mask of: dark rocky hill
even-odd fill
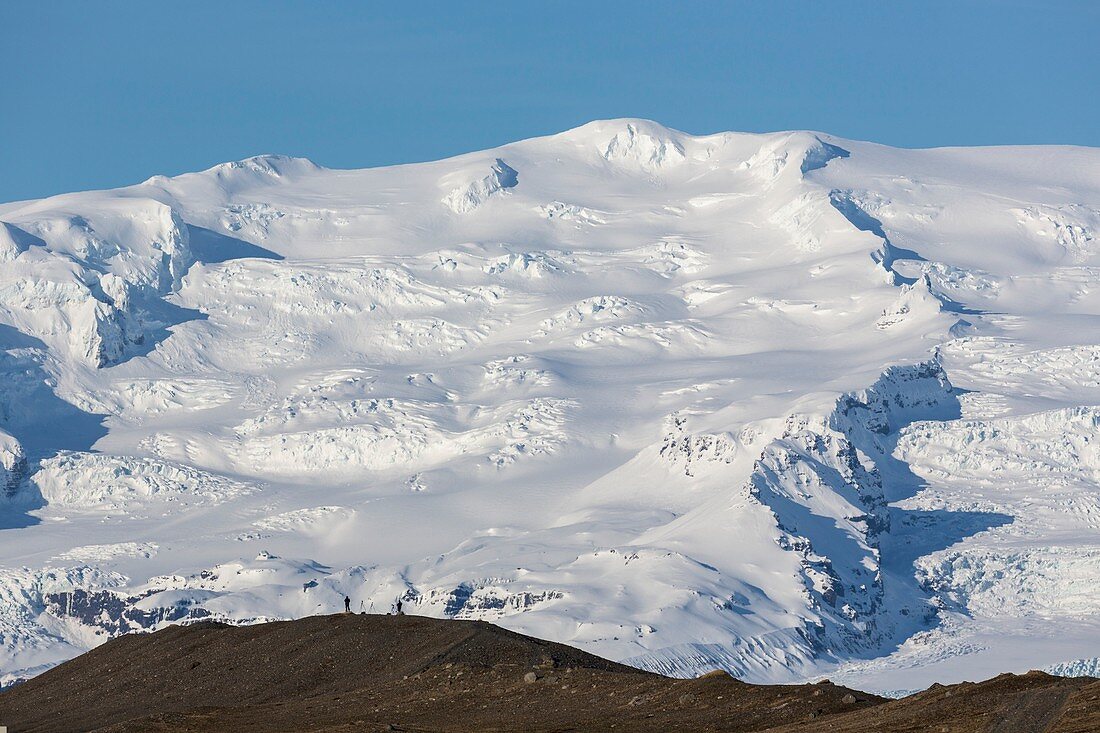
[[[936,688],[896,702],[826,683],[797,686],[748,685],[717,672],[695,680],[674,680],[626,667],[565,646],[516,634],[484,622],[444,621],[413,616],[336,615],[243,627],[207,623],[124,636],[0,694],[0,722],[12,733],[35,731],[532,731],[855,731],[1003,731],[1075,733],[1100,730],[1100,681],[1041,675],[1003,676],[985,683]]]

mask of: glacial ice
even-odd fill
[[[0,206],[0,681],[22,680],[114,635],[207,618],[242,623],[340,610],[345,593],[359,611],[386,612],[399,597],[413,614],[484,619],[668,674],[690,675],[717,665],[751,681],[831,678],[871,689],[896,690],[1014,669],[1085,670],[1100,638],[1100,458],[1097,453],[1100,182],[1097,151],[1079,148],[899,150],[808,132],[690,136],[644,120],[611,120],[446,161],[363,171],[332,171],[302,159],[268,155],[112,191],[78,193]]]

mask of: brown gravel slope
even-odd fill
[[[800,686],[756,686],[717,673],[695,680],[673,680],[619,665],[569,647],[522,636],[483,622],[444,621],[419,617],[336,615],[243,627],[203,624],[122,637],[0,694],[0,723],[14,733],[33,731],[417,731],[829,731],[1003,731],[1077,733],[1100,731],[1094,680],[1064,681],[1043,675],[1005,676],[983,684],[933,690],[893,702],[826,683]],[[1029,727],[988,727],[1021,720]]]
[[[964,683],[949,686],[935,685],[925,691],[869,709],[856,711],[830,719],[825,726],[782,726],[772,733],[789,733],[809,731],[838,733],[1100,733],[1100,682],[1092,678],[1060,678],[1037,671],[1021,675],[1005,674],[980,683]]]
[[[859,703],[841,702],[848,690],[826,684],[816,696],[811,688],[750,686],[722,674],[699,680],[672,680],[607,661],[573,648],[526,637],[483,622],[447,621],[411,616],[337,615],[242,627],[207,624],[169,628],[154,634],[123,636],[0,695],[0,722],[13,731],[198,731],[387,730],[478,731],[628,730],[757,730],[778,723],[805,719],[816,711],[831,712],[879,701],[861,694]]]

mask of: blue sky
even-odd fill
[[[170,175],[264,152],[304,155],[331,167],[361,167],[434,159],[572,127],[600,117],[646,117],[692,133],[808,128],[905,147],[1025,143],[1100,145],[1100,3],[1093,0],[866,2],[500,2],[86,2],[4,1],[0,3],[0,201],[132,183],[157,173]]]

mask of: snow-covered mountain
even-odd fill
[[[901,150],[809,132],[691,136],[642,120],[613,120],[439,162],[370,170],[329,170],[305,160],[268,155],[120,189],[0,205],[0,667],[4,681],[30,676],[115,634],[209,616],[241,623],[339,610],[346,592],[357,610],[387,612],[398,597],[415,614],[485,619],[657,671],[686,675],[720,665],[753,682],[825,675],[874,690],[892,689],[1100,658],[1100,149],[1057,147]]]

